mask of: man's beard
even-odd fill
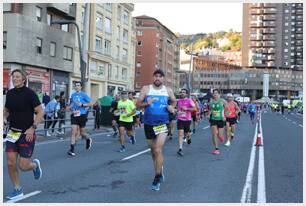
[[[154,81],[153,84],[157,87],[159,87],[163,84],[159,81]],[[158,82],[160,83],[155,83]]]

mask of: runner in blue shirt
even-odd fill
[[[71,141],[70,150],[68,151],[68,155],[75,156],[75,150],[76,139],[78,135],[78,131],[80,131],[81,136],[86,140],[86,148],[88,151],[91,147],[92,140],[86,132],[85,128],[87,120],[87,112],[86,107],[91,107],[95,103],[91,101],[91,99],[85,92],[81,91],[82,86],[81,82],[75,82],[75,90],[76,92],[71,95],[70,102],[70,106],[67,108],[70,108],[72,112],[71,117],[71,124],[72,128]]]
[[[252,122],[253,125],[255,121],[254,121],[256,110],[256,104],[252,103],[250,105],[249,103],[248,110],[250,117],[250,119]]]

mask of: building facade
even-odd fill
[[[75,20],[75,4],[45,3],[34,3],[30,4],[14,3],[3,3],[4,10],[3,15],[3,75],[4,79],[3,88],[9,88],[9,75],[11,70],[18,69],[22,69],[28,73],[28,86],[38,93],[46,92],[53,96],[63,91],[68,95],[69,87],[69,76],[73,69],[73,49],[75,40],[74,29],[69,25],[51,25],[51,20]]]
[[[249,3],[243,5],[243,24],[242,67],[265,68],[290,69],[303,71],[303,3]]]
[[[219,88],[223,94],[230,92],[244,96],[248,96],[254,99],[262,98],[263,92],[263,73],[269,73],[269,97],[276,99],[291,98],[298,96],[298,92],[303,90],[303,75],[302,71],[296,70],[272,69],[243,68],[239,66],[229,64],[225,62],[219,61],[214,58],[210,59],[207,55],[206,57],[194,57],[194,66],[192,86],[195,91],[207,93],[212,88]]]
[[[106,95],[112,96],[117,93],[124,90],[133,90],[134,85],[135,63],[135,46],[136,42],[135,37],[135,23],[132,17],[132,12],[134,9],[134,5],[126,3],[105,3],[95,4],[91,3],[87,4],[89,12],[87,40],[88,48],[85,48],[87,55],[87,62],[86,75],[87,81],[85,85],[86,90],[94,100]],[[76,20],[80,27],[81,38],[83,38],[85,29],[84,26],[86,4],[77,4],[77,11]],[[75,81],[80,79],[80,65],[78,49],[79,45],[76,41],[75,48],[75,68],[72,75],[71,84]]]
[[[172,88],[176,87],[175,80],[175,71],[179,69],[179,48],[177,39],[176,35],[165,26],[156,19],[148,16],[137,16],[136,19],[136,28],[137,32],[136,37],[136,59],[135,63],[136,67],[135,76],[135,90],[140,91],[143,85],[152,84],[152,75],[155,69],[162,69],[165,74],[165,78],[164,84]]]

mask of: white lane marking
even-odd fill
[[[138,156],[142,154],[150,151],[151,150],[149,147],[149,149],[139,152],[135,154],[122,159],[121,161],[124,161],[132,158]]]
[[[300,127],[303,127],[303,125],[299,124]]]
[[[22,197],[12,200],[10,200],[4,203],[14,203],[19,201],[30,197],[38,194],[42,192],[40,191],[35,191],[33,192],[32,192],[28,194],[22,196]]]
[[[35,144],[36,146],[49,144],[61,142],[68,141],[70,141],[70,138],[65,138],[67,139],[53,140],[44,142],[40,142]],[[108,133],[96,133],[98,134],[93,134],[89,136],[91,137],[97,137],[95,136],[110,134]]]
[[[296,124],[296,122],[294,121],[291,123]]]
[[[293,120],[289,119],[287,120],[291,122]]]
[[[250,155],[250,158],[248,170],[246,178],[246,181],[244,186],[242,195],[240,203],[250,203],[251,201],[252,188],[252,184],[254,168],[255,161],[256,147],[254,146],[256,142],[257,134],[258,123],[256,123],[255,130],[254,138]]]
[[[207,126],[202,129],[204,130],[210,128],[210,126]]]
[[[265,176],[265,172],[264,155],[264,146],[260,146],[262,147],[259,147],[259,152],[258,169],[258,176],[257,193],[257,203],[266,203],[266,191]],[[259,128],[261,132],[261,140],[263,145],[264,145],[263,140],[262,123],[260,118],[260,128]]]

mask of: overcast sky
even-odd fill
[[[241,32],[242,30],[242,3],[134,3],[135,5],[133,16],[147,15],[155,18],[158,20],[172,31],[174,32],[178,32],[181,34],[188,34],[203,33],[216,32],[221,30],[228,31],[231,29]]]

